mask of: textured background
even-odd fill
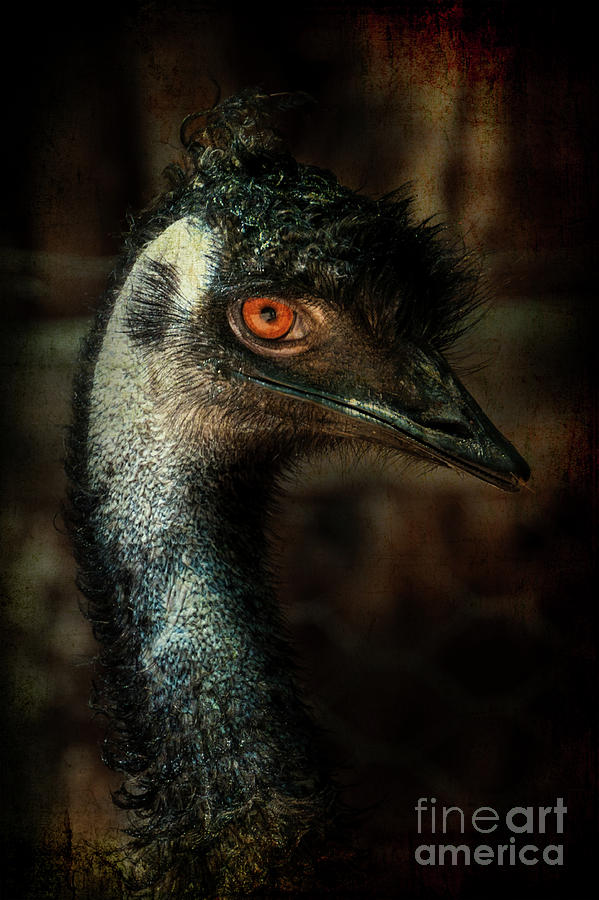
[[[597,63],[583,4],[421,2],[392,7],[316,4],[260,15],[215,4],[149,3],[115,11],[105,4],[82,12],[15,13],[14,54],[6,57],[2,261],[4,315],[2,509],[2,843],[8,855],[2,897],[108,897],[109,887],[98,888],[83,842],[102,843],[111,824],[110,788],[119,784],[99,763],[100,726],[87,707],[94,646],[78,610],[73,566],[61,521],[63,436],[78,342],[119,248],[127,214],[143,207],[162,187],[160,171],[178,155],[178,127],[185,114],[212,104],[218,83],[223,96],[255,82],[268,90],[307,89],[320,103],[291,130],[292,147],[300,159],[334,170],[345,184],[375,195],[412,181],[418,216],[437,215],[461,232],[483,267],[492,301],[486,318],[465,343],[468,364],[486,364],[464,379],[488,414],[532,464],[531,490],[509,496],[457,475],[378,467],[368,458],[351,467],[316,460],[292,486],[280,520],[282,591],[308,695],[327,730],[349,801],[366,811],[360,840],[377,856],[378,874],[369,897],[572,896],[596,846],[596,601],[590,586],[595,515],[596,385],[592,373],[595,303],[592,258],[597,201],[596,128]],[[560,795],[567,804],[565,867],[418,867],[415,801],[429,797],[471,811],[479,806],[552,805]]]

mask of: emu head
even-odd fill
[[[528,465],[492,424],[453,373],[441,353],[465,330],[468,315],[477,304],[476,281],[461,258],[444,242],[441,228],[412,222],[408,200],[392,195],[376,201],[342,187],[330,172],[299,163],[282,149],[269,119],[273,98],[248,90],[204,114],[203,125],[184,138],[189,154],[188,172],[141,228],[143,246],[129,276],[124,327],[146,356],[153,382],[176,428],[183,428],[188,439],[200,433],[237,441],[244,430],[250,442],[269,434],[278,443],[323,435],[366,440],[470,473],[505,490],[515,490],[529,477]]]

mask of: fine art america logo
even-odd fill
[[[539,864],[563,866],[563,845],[556,836],[564,834],[564,817],[568,810],[559,796],[553,806],[516,806],[502,814],[490,806],[481,806],[468,815],[459,806],[437,807],[435,798],[419,798],[416,808],[418,834],[425,840],[433,842],[420,844],[415,850],[415,860],[422,866],[449,865],[488,865],[511,866],[520,865],[533,866]],[[464,843],[452,844],[440,843],[449,832],[464,835],[467,822],[479,834],[493,836],[488,838],[489,843],[481,843],[474,846]]]

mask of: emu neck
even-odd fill
[[[132,831],[159,871],[191,869],[206,881],[206,895],[235,890],[243,892],[266,879],[275,858],[285,865],[313,835],[322,834],[334,818],[335,792],[319,755],[311,722],[297,696],[289,650],[282,636],[273,588],[269,585],[265,531],[268,503],[281,451],[247,432],[225,439],[211,420],[199,425],[191,441],[165,410],[146,355],[130,341],[118,305],[108,325],[96,364],[89,408],[88,449],[88,491],[96,498],[92,524],[96,556],[110,584],[96,621],[106,667],[106,701],[115,721],[107,739],[106,760],[126,775],[120,803],[139,812]]]
[[[153,543],[139,570],[130,595],[134,621],[140,638],[140,662],[148,677],[150,714],[163,722],[164,729],[186,736],[178,749],[180,763],[201,780],[203,791],[212,795],[212,804],[225,810],[255,800],[271,782],[273,769],[278,768],[281,789],[296,795],[293,780],[300,770],[312,767],[308,724],[300,710],[289,670],[287,650],[278,636],[279,618],[267,570],[267,549],[264,530],[270,466],[266,463],[218,462],[213,459],[182,475],[176,517]],[[285,771],[282,754],[293,764]]]

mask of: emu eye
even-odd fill
[[[268,340],[274,340],[283,338],[290,332],[295,322],[296,314],[290,307],[280,301],[268,298],[250,298],[244,302],[241,311],[244,322],[250,331],[257,337]]]
[[[284,300],[266,296],[243,299],[232,298],[227,307],[227,316],[229,325],[238,341],[257,355],[274,358],[283,358],[297,355],[314,348],[327,333],[325,326],[325,318],[318,302],[310,298],[296,298]]]

